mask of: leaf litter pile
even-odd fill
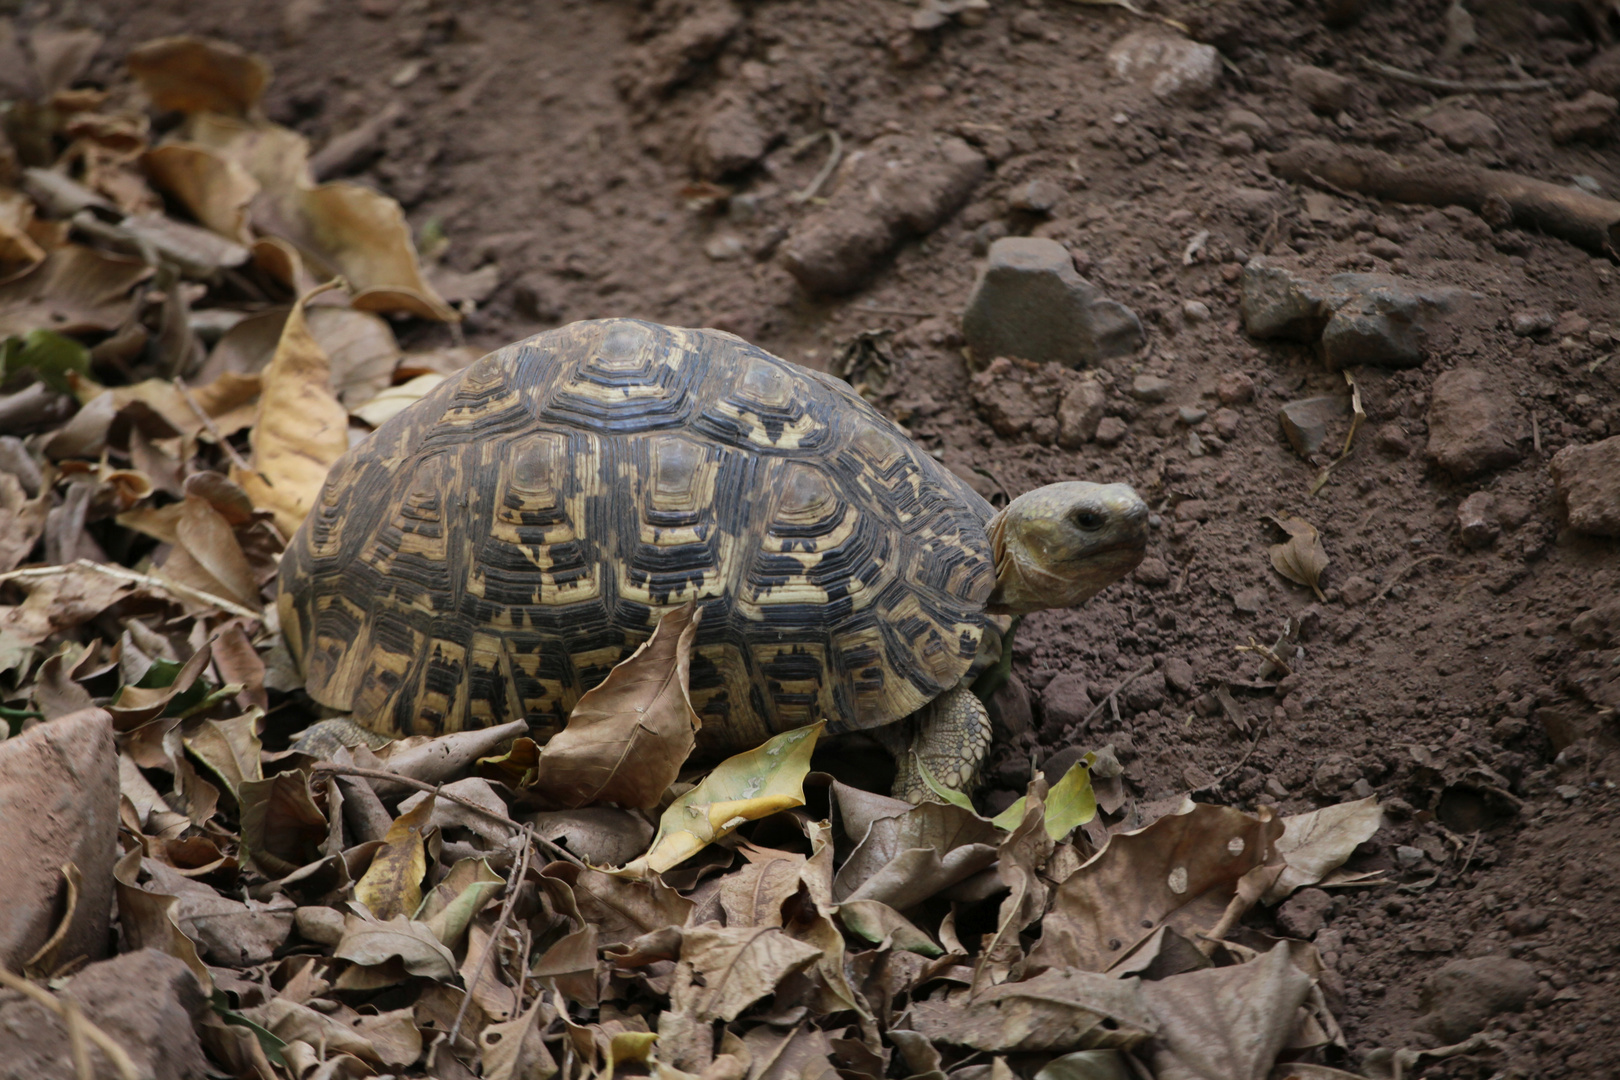
[[[424,263],[396,202],[356,183],[317,183],[304,139],[260,116],[268,66],[234,47],[190,38],[148,42],[129,57],[130,85],[110,91],[71,88],[99,41],[90,33],[38,33],[29,47],[0,37],[0,58],[31,63],[37,94],[8,110],[0,190],[0,736],[17,738],[71,716],[109,721],[117,742],[119,859],[111,866],[120,952],[153,948],[186,964],[211,1005],[196,1026],[214,1072],[241,1077],[1030,1077],[1041,1078],[1348,1076],[1302,1060],[1342,1038],[1319,985],[1324,968],[1312,945],[1245,929],[1242,916],[1304,887],[1357,885],[1340,866],[1382,821],[1372,798],[1283,819],[1188,801],[1142,805],[1126,794],[1112,747],[1100,747],[1049,788],[1038,772],[1022,799],[991,820],[955,791],[914,806],[810,770],[820,725],[787,733],[703,772],[688,762],[699,722],[685,691],[695,612],[670,611],[651,640],[578,703],[564,731],[539,747],[522,724],[386,742],[316,719],[279,637],[272,598],[279,555],[337,456],[471,357],[466,349],[403,353],[385,316],[453,321],[477,289]],[[67,1023],[78,1075],[140,1075],[117,1041],[56,994],[83,963],[58,932],[3,982]],[[1325,559],[1314,527],[1290,518],[1271,557],[1279,573],[1313,587]],[[67,863],[62,930],[96,885]]]

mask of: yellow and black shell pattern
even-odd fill
[[[994,578],[986,502],[841,382],[783,361],[729,334],[617,319],[574,323],[490,353],[393,418],[338,462],[282,561],[279,606],[284,633],[313,698],[384,734],[437,734],[526,718],[541,736],[560,728],[577,699],[649,636],[662,612],[695,599],[703,609],[690,669],[692,702],[704,721],[699,749],[725,753],[824,718],[832,730],[870,727],[902,718],[959,681],[975,655]]]

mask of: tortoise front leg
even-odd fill
[[[939,785],[971,794],[978,784],[980,771],[991,744],[991,723],[984,705],[970,688],[957,687],[941,695],[907,720],[914,733],[909,745],[896,754],[897,773],[892,790],[893,797],[916,803],[924,801],[931,793],[918,767],[919,761]]]

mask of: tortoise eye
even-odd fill
[[[1105,518],[1103,514],[1093,511],[1079,511],[1072,515],[1071,519],[1079,528],[1089,531],[1100,529],[1105,524]]]

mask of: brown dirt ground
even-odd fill
[[[221,36],[269,57],[277,69],[267,111],[320,144],[397,100],[407,108],[363,178],[399,198],[416,226],[438,219],[460,270],[497,262],[502,286],[464,325],[471,344],[493,347],[569,320],[615,314],[730,329],[793,361],[820,367],[860,330],[889,329],[896,368],[880,402],[960,472],[980,466],[1011,492],[1064,477],[1131,481],[1163,516],[1151,553],[1169,567],[1169,584],[1116,586],[1081,612],[1036,615],[1022,629],[1016,673],[1036,699],[1034,725],[994,773],[1012,785],[1041,728],[1040,690],[1058,673],[1078,673],[1101,694],[1146,660],[1186,659],[1200,682],[1190,696],[1147,682],[1086,726],[1052,731],[1035,754],[1114,741],[1140,798],[1194,791],[1203,799],[1296,811],[1370,790],[1391,801],[1390,822],[1351,866],[1388,869],[1395,885],[1339,891],[1320,944],[1334,965],[1352,1064],[1370,1048],[1435,1042],[1414,1030],[1421,981],[1450,958],[1503,953],[1531,959],[1542,980],[1529,1012],[1507,1018],[1509,1055],[1430,1066],[1426,1076],[1488,1076],[1512,1062],[1522,1076],[1620,1076],[1615,764],[1584,743],[1555,761],[1545,724],[1592,715],[1569,676],[1613,654],[1582,653],[1569,620],[1620,583],[1620,548],[1561,527],[1546,462],[1558,447],[1620,433],[1620,360],[1591,366],[1613,347],[1615,265],[1542,235],[1493,232],[1473,214],[1330,197],[1306,213],[1303,191],[1271,176],[1264,155],[1312,134],[1421,159],[1453,154],[1414,120],[1439,94],[1358,72],[1357,53],[1435,75],[1501,77],[1511,52],[1529,76],[1577,74],[1605,37],[1577,4],[1475,4],[1482,44],[1452,68],[1436,60],[1447,5],[1437,0],[1373,0],[1352,26],[1326,27],[1321,4],[1261,0],[1163,5],[1227,60],[1222,86],[1203,107],[1169,106],[1110,78],[1102,57],[1112,41],[1147,24],[1122,11],[1050,0],[997,0],[982,27],[946,27],[905,67],[892,47],[912,8],[893,0],[738,3],[730,37],[677,63],[669,47],[696,3],[379,0],[251,6],[109,0],[29,13],[105,31],[105,75],[134,43],[175,32]],[[973,411],[957,325],[976,268],[975,235],[1004,228],[1068,243],[1097,282],[1142,315],[1150,347],[1111,374],[1160,373],[1174,384],[1167,407],[1110,399],[1130,430],[1119,446],[1075,451],[999,438]],[[1315,498],[1306,493],[1318,467],[1298,459],[1278,435],[1278,404],[1341,384],[1305,347],[1254,343],[1239,330],[1235,268],[1255,252],[1296,253],[1323,272],[1377,268],[1483,293],[1476,323],[1418,370],[1358,372],[1370,415],[1358,449]],[[795,153],[798,140],[832,127],[853,147],[886,132],[960,131],[963,124],[996,125],[993,172],[964,209],[930,236],[907,245],[864,289],[836,301],[807,298],[771,255],[803,208],[787,199],[824,161],[825,140]],[[1461,485],[1432,472],[1423,456],[1426,391],[1440,370],[1477,366],[1517,395],[1541,442],[1516,466]],[[1620,191],[1613,144],[1553,144],[1548,113],[1561,92],[1475,96],[1505,137],[1475,160],[1561,182],[1579,174]],[[773,147],[758,166],[727,178],[730,210],[694,209],[685,202],[692,125],[727,96],[754,102]],[[1259,736],[1244,735],[1204,694],[1222,682],[1252,683],[1259,662],[1233,646],[1275,637],[1288,615],[1311,614],[1286,695],[1235,688],[1236,707]],[[1320,527],[1331,562],[1321,603],[1270,570],[1268,512],[1299,513]],[[1191,459],[1173,407],[1210,408],[1219,375],[1246,371],[1259,390],[1222,453]],[[1480,487],[1527,507],[1526,521],[1477,553],[1458,542],[1455,506]],[[1288,65],[1305,61],[1356,76],[1354,100],[1339,117],[1317,116],[1289,91]],[[1229,109],[1254,111],[1271,127],[1255,151],[1220,146]],[[1053,182],[1060,194],[1050,218],[1012,212],[1008,195],[1031,179]],[[1579,315],[1547,338],[1514,337],[1508,315],[1535,309]],[[1392,422],[1404,428],[1412,453],[1376,449],[1371,433]],[[1355,575],[1386,593],[1352,605],[1342,588]],[[676,80],[666,95],[628,104],[658,74]],[[407,329],[416,345],[448,344],[446,329]],[[1182,249],[1206,229],[1205,257],[1183,266]],[[1184,319],[1183,302],[1198,299],[1214,314],[1206,323]],[[1426,853],[1411,867],[1396,860],[1401,845]]]

